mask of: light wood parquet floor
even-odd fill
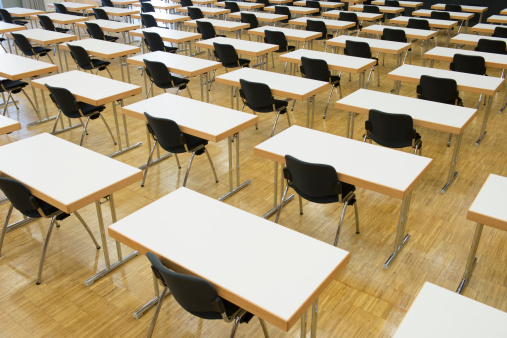
[[[485,109],[482,104],[477,117],[465,131],[458,165],[459,177],[443,196],[440,191],[446,179],[453,148],[446,147],[448,134],[423,128],[417,128],[423,139],[424,155],[434,159],[432,167],[414,190],[407,229],[412,238],[388,270],[383,270],[382,265],[392,251],[401,200],[358,188],[361,235],[355,234],[352,210],[348,212],[338,246],[351,252],[350,263],[320,297],[318,336],[323,337],[388,337],[393,335],[421,286],[427,281],[455,291],[461,277],[476,225],[465,219],[467,209],[490,173],[507,176],[507,116],[497,114],[505,98],[505,88],[495,97],[487,135],[479,147],[475,147]],[[154,310],[137,320],[131,314],[153,297],[152,277],[147,258],[140,256],[88,288],[83,282],[104,267],[102,252],[96,250],[76,219],[68,218],[53,234],[46,259],[42,285],[35,285],[38,262],[48,225],[46,220],[37,221],[7,234],[0,261],[0,337],[141,337],[146,335]],[[251,185],[225,202],[259,216],[272,207],[273,164],[253,155],[253,147],[270,137],[274,114],[261,114],[258,131],[253,128],[241,132],[241,180],[252,179]],[[478,264],[463,295],[507,312],[507,233],[485,226],[478,252]],[[118,219],[124,217],[182,186],[184,171],[177,168],[173,158],[151,168],[144,188],[136,183],[115,194]],[[229,335],[231,326],[221,321],[203,321],[187,313],[169,296],[160,314],[155,335],[162,337],[220,337]],[[328,243],[333,241],[341,205],[305,204],[305,214],[300,217],[297,203],[289,203],[279,220],[282,225]],[[223,141],[208,146],[221,182],[215,184],[206,158],[195,158],[187,187],[216,199],[227,191],[227,143]],[[29,129],[25,125],[37,118],[25,98],[18,95],[20,111],[10,105],[8,115],[22,122],[23,130],[0,137],[1,145],[52,130],[52,121]],[[347,113],[330,106],[326,121],[322,117],[328,92],[317,95],[315,129],[345,137]],[[129,118],[128,125],[131,142],[143,141],[143,146],[115,158],[136,167],[146,162],[147,154],[145,123]],[[114,148],[103,125],[92,120],[84,146],[103,154],[112,153]],[[374,76],[368,89],[386,92],[393,88],[393,81],[386,80],[386,74],[395,67],[395,58],[388,55],[380,68],[382,84],[378,87]],[[214,83],[209,102],[226,107],[230,105],[229,87]],[[237,337],[262,337],[262,332],[256,319],[239,327]],[[80,211],[98,238],[99,234],[94,205]],[[342,74],[342,89],[345,96],[357,89],[359,78]],[[297,125],[305,125],[306,104],[298,102],[291,116]],[[299,335],[298,324],[286,333],[268,324],[269,334],[274,337],[294,337]],[[74,143],[79,143],[81,130],[76,129],[57,136]],[[354,134],[358,141],[364,132],[364,116],[357,116]],[[477,104],[478,94],[461,93],[466,107],[473,107]],[[400,95],[416,97],[415,85],[403,84]],[[413,64],[421,65],[420,44],[413,43]],[[143,86],[140,71],[131,66],[132,83]],[[199,97],[198,78],[193,78],[189,86],[195,98]],[[122,79],[116,59],[110,68],[115,79]],[[58,161],[66,154],[54,154],[48,148],[47,161]],[[111,105],[103,113],[110,125],[114,124]],[[0,219],[4,220],[9,203],[0,204]],[[144,99],[143,94],[125,100],[126,105]],[[280,118],[277,133],[287,127],[286,118]],[[275,54],[275,67],[271,71],[284,72]],[[104,208],[106,225],[112,223],[108,208]],[[500,76],[500,70],[488,69],[488,76]],[[436,62],[434,67],[448,69],[449,63]],[[55,107],[46,96],[51,114],[57,113]],[[181,156],[182,166],[186,167],[189,156]],[[313,49],[324,50],[320,41]],[[443,44],[445,38],[440,34],[438,43]],[[101,175],[99,169],[89,175]],[[334,93],[332,103],[339,99]],[[229,240],[224,236],[222,246]],[[109,239],[110,249],[115,243]]]

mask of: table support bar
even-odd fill
[[[459,295],[461,293],[472,273],[475,267],[477,261],[476,254],[479,243],[484,225],[480,223],[477,223],[473,241],[472,244],[467,261],[464,273],[461,281],[456,291]]]
[[[412,195],[411,191],[403,200],[400,210],[400,214],[397,228],[397,232],[395,242],[394,250],[393,252],[383,266],[385,270],[388,269],[391,263],[397,256],[399,254],[410,237],[410,233],[405,235],[405,230],[408,218],[408,214]]]

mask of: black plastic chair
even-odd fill
[[[461,5],[453,4],[446,4],[444,8],[445,8],[445,11],[458,12],[462,12],[462,8]]]
[[[310,16],[320,16],[321,14],[321,10],[322,10],[319,2],[317,1],[311,1],[307,0],[306,3],[305,7],[318,9],[318,12],[314,13],[311,13]]]
[[[141,16],[141,20],[143,27],[147,28],[154,27],[167,29],[169,27],[163,26],[159,26],[155,18],[153,15],[144,13],[141,13],[140,16]]]
[[[106,35],[105,36],[101,28],[98,24],[95,23],[85,22],[85,24],[89,33],[92,38],[111,42],[115,42],[119,38],[115,36]]]
[[[141,12],[144,13],[155,12],[155,10],[153,6],[150,2],[142,2],[141,5]]]
[[[288,101],[284,100],[278,100],[274,98],[268,85],[262,83],[252,82],[244,79],[240,79],[240,95],[243,101],[243,105],[241,110],[242,112],[246,104],[254,113],[266,113],[275,112],[277,113],[270,137],[274,135],[275,128],[280,114],[286,114],[289,127],[291,126],[290,116],[287,111]],[[256,123],[256,130],[258,127]]]
[[[58,109],[59,111],[52,132],[54,135],[57,125],[62,113],[70,119],[75,118],[79,119],[83,127],[82,136],[80,142],[80,146],[82,146],[84,138],[87,133],[87,126],[90,119],[94,120],[100,117],[104,123],[115,145],[117,144],[115,139],[105,119],[100,113],[105,109],[105,105],[97,106],[92,105],[79,101],[77,101],[72,93],[66,88],[55,87],[45,84],[50,93],[50,97]],[[82,118],[87,117],[85,124],[83,124]]]
[[[180,0],[182,1],[180,3],[182,7],[186,7],[193,6],[193,4],[191,0]]]
[[[507,38],[507,27],[496,27],[492,36],[495,37]]]
[[[290,10],[287,6],[275,6],[275,10],[274,14],[285,15],[287,15],[288,19],[282,20],[280,20],[280,22],[285,24],[288,23],[289,19],[290,21],[292,17]]]
[[[477,46],[475,49],[476,51],[492,53],[501,54],[507,54],[506,47],[507,45],[505,41],[499,40],[495,40],[491,39],[481,38],[478,42]]]
[[[143,31],[144,38],[145,43],[148,48],[150,52],[161,51],[172,53],[176,53],[177,49],[177,47],[173,47],[171,46],[165,45],[162,39],[158,33],[154,32]]]
[[[279,49],[273,52],[280,53],[294,51],[296,46],[288,45],[288,43],[284,33],[280,31],[277,31],[265,30],[265,34],[264,41],[265,43],[274,44],[279,46]],[[272,53],[272,59],[273,67],[274,69],[274,57]],[[284,73],[285,73],[285,69],[287,65],[287,62],[284,69]]]
[[[105,20],[110,20],[104,9],[100,8],[92,8],[94,15],[96,19]]]
[[[7,10],[2,8],[1,10],[0,8],[0,15],[2,19],[5,23],[8,23],[20,25],[25,25],[29,22],[28,21],[20,20],[14,20],[11,15]]]
[[[430,14],[430,18],[432,19],[445,20],[451,20],[450,13],[442,11],[432,11]]]
[[[102,6],[103,7],[114,7],[114,6],[111,0],[101,0]]]
[[[237,53],[235,49],[232,45],[213,42],[216,57],[222,64],[225,68],[227,73],[228,68],[248,67],[251,61],[249,59],[239,58]]]
[[[10,32],[11,36],[13,37],[15,42],[17,46],[25,56],[29,56],[30,57],[35,56],[37,61],[41,56],[46,56],[50,59],[51,63],[55,64],[54,63],[49,54],[52,50],[50,49],[38,46],[32,46],[28,39],[23,35],[18,33]]]
[[[180,163],[177,154],[184,153],[191,153],[191,155],[183,183],[183,187],[185,187],[194,157],[196,155],[206,154],[212,169],[216,183],[219,183],[215,169],[210,156],[206,148],[208,141],[204,139],[194,136],[188,134],[182,133],[177,123],[169,119],[154,117],[145,112],[145,114],[147,121],[147,126],[149,133],[153,136],[154,142],[146,166],[141,186],[143,187],[154,150],[157,144],[166,151],[174,154],[179,169],[181,169]]]
[[[265,11],[265,9],[263,9],[271,5],[269,1],[270,0],[256,0],[256,3],[264,4],[264,7],[257,9],[260,11]]]
[[[73,59],[76,63],[78,67],[84,70],[89,70],[93,75],[93,70],[96,70],[95,75],[99,72],[98,71],[106,70],[112,80],[113,78],[108,68],[107,68],[110,64],[110,62],[98,59],[93,59],[89,56],[87,51],[83,47],[75,45],[67,44],[70,50],[70,54]]]
[[[364,58],[375,59],[377,63],[371,68],[365,88],[367,88],[369,83],[372,72],[377,67],[376,71],[378,76],[378,86],[380,86],[380,73],[379,69],[378,58],[372,56],[371,50],[369,45],[367,42],[348,40],[347,39],[344,51],[345,55]]]
[[[167,291],[170,290],[175,299],[185,310],[198,317],[204,319],[223,319],[226,323],[234,322],[230,338],[234,337],[238,324],[243,323],[247,323],[253,318],[252,314],[232,303],[218,296],[214,286],[204,279],[197,277],[183,274],[172,271],[165,267],[157,256],[150,252],[145,253],[152,265],[152,270],[157,279],[165,286],[158,299],[159,301],[148,334],[148,338],[152,336],[153,332],[163,300]],[[260,323],[265,337],[268,338],[268,332],[263,319],[259,318]]]
[[[168,89],[173,88],[177,88],[177,95],[178,91],[186,88],[190,98],[192,98],[191,93],[187,85],[190,80],[174,76],[170,73],[167,67],[164,63],[155,61],[151,61],[144,59],[146,73],[150,79],[150,85],[146,97],[147,99],[152,89],[153,84],[162,89],[164,89],[164,93]]]
[[[247,33],[250,29],[254,29],[259,27],[259,23],[257,18],[255,14],[251,13],[246,13],[242,12],[240,13],[241,17],[241,22],[243,23],[247,23],[251,26],[245,30],[247,30]],[[248,37],[250,41],[250,36],[248,33]]]
[[[347,12],[341,11],[339,14],[338,20],[343,21],[347,21],[356,23],[356,25],[351,27],[347,28],[347,31],[350,35],[350,32],[357,31],[357,36],[358,36],[361,29],[362,29],[362,25],[359,22],[359,20],[357,14],[353,12]]]
[[[204,18],[204,16],[200,8],[196,7],[188,7],[188,13],[191,19],[191,20],[202,19]]]
[[[27,217],[35,219],[42,218],[51,218],[51,220],[42,250],[36,283],[38,286],[41,282],[44,260],[54,225],[66,218],[71,216],[33,195],[27,187],[22,183],[13,179],[5,177],[0,177],[0,189],[5,195],[11,204],[7,212],[6,219],[0,237],[0,252],[12,212],[14,208]],[[77,211],[72,212],[82,224],[90,236],[94,243],[96,248],[101,249],[90,229]]]
[[[394,7],[401,7],[399,1],[395,0],[386,0],[385,2],[385,6]],[[397,13],[395,14],[386,13],[385,16],[386,19],[391,19],[395,17],[396,17]],[[404,10],[403,12],[400,12],[399,15],[403,15],[404,14]]]
[[[407,26],[407,28],[418,29],[427,30],[431,30],[428,20],[424,19],[409,18]],[[421,58],[423,58],[423,50],[421,45]],[[437,43],[436,38],[430,38],[434,40],[436,47]],[[411,41],[414,42],[415,40]]]
[[[29,84],[19,80],[12,80],[4,79],[0,81],[0,92],[4,94],[4,92],[8,94],[7,98],[4,103],[4,107],[3,114],[5,117],[9,103],[12,99],[12,102],[15,106],[18,111],[20,110],[14,99],[12,95],[17,93],[22,92],[31,104],[40,121],[41,118],[39,112],[34,105],[32,101],[23,88]]]
[[[331,75],[327,62],[325,60],[308,58],[303,56],[301,59],[302,64],[300,70],[303,76],[310,79],[327,82],[331,83],[331,89],[328,98],[324,114],[322,119],[325,119],[333,89],[338,88],[340,94],[340,98],[342,98],[342,93],[340,83],[340,76],[336,75]]]
[[[402,114],[395,114],[383,112],[375,109],[370,109],[368,119],[365,123],[366,134],[363,137],[364,142],[373,140],[380,145],[391,148],[401,148],[410,147],[414,148],[414,155],[419,151],[419,155],[422,155],[422,141],[420,136],[413,127],[413,120],[410,115]]]
[[[326,25],[324,21],[318,20],[308,19],[307,22],[306,30],[309,31],[318,32],[323,33],[321,37],[316,38],[316,40],[325,40],[333,38],[333,34],[328,34],[328,31]]]
[[[226,37],[225,35],[221,35],[217,34],[213,26],[213,24],[207,21],[199,20],[196,21],[198,31],[202,36],[202,40],[204,40],[217,37]]]
[[[52,22],[51,18],[45,15],[37,15],[38,18],[41,25],[44,30],[54,31],[64,33],[68,31],[69,29],[62,28],[58,27],[55,27],[54,23]]]
[[[381,36],[381,40],[391,41],[396,42],[406,43],[408,42],[405,31],[401,29],[389,28],[385,27],[383,31],[383,35]],[[405,54],[405,56],[403,62],[404,64],[409,51],[411,56],[410,61],[410,65],[412,60],[411,48],[409,48]],[[384,57],[385,59],[385,55],[384,53]]]
[[[359,223],[358,210],[355,192],[355,186],[339,180],[336,169],[329,165],[306,162],[289,155],[285,155],[286,166],[283,169],[284,178],[288,182],[282,195],[282,201],[285,201],[285,197],[289,188],[292,188],[299,196],[299,200],[300,214],[303,215],[303,211],[302,198],[311,202],[322,204],[326,204],[339,202],[344,204],[338,225],[334,243],[334,246],[337,246],[342,225],[346,210],[348,205],[354,205],[356,228],[356,233],[359,234]],[[284,202],[279,205],[275,222],[277,224]]]
[[[482,56],[461,54],[455,54],[452,61],[450,65],[450,70],[472,74],[481,75],[486,75],[486,71],[485,60]]]
[[[363,5],[363,12],[365,13],[380,14],[380,8],[378,6],[374,5]]]
[[[225,1],[225,9],[229,9],[230,11],[230,13],[240,12],[240,10],[239,6],[236,2],[232,1]]]
[[[54,6],[57,13],[64,14],[70,14],[66,7],[63,4],[59,3],[53,3]]]

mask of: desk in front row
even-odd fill
[[[0,115],[0,135],[8,134],[14,131],[20,130],[21,129],[21,125],[18,121],[14,120],[2,115]]]
[[[254,154],[274,161],[274,208],[265,214],[265,218],[271,215],[278,209],[277,183],[278,179],[278,163],[285,164],[285,155],[289,154],[304,161],[332,165],[338,173],[338,180],[402,200],[394,250],[384,265],[385,270],[403,248],[410,235],[405,233],[412,192],[415,186],[430,167],[432,159],[407,153],[400,151],[350,139],[298,126],[292,126],[262,143],[254,147]],[[283,192],[283,176],[282,174],[281,192]]]
[[[287,332],[301,318],[301,337],[306,337],[306,311],[312,305],[311,337],[315,337],[317,328],[317,302],[320,295],[348,263],[350,253],[218,201],[184,188],[180,188],[117,222],[108,228],[111,237],[142,253],[152,252],[158,256],[166,266],[175,271],[198,276],[212,283],[220,296]],[[166,222],[169,214],[172,222]]]

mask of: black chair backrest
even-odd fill
[[[363,8],[363,12],[368,13],[373,13],[377,14],[380,13],[380,8],[378,6],[374,5],[364,5]]]
[[[33,50],[32,46],[29,41],[24,35],[18,33],[10,32],[11,36],[13,37],[15,42],[17,46],[23,53],[23,54],[30,55],[28,56],[33,55]]]
[[[237,66],[239,65],[238,60],[238,55],[235,49],[232,45],[226,44],[222,44],[214,42],[213,45],[214,45],[214,49],[219,60],[221,61],[224,66],[233,66],[234,64]]]
[[[151,78],[155,85],[162,86],[173,81],[173,78],[167,67],[164,63],[156,61],[151,61],[144,59],[147,75]]]
[[[114,6],[111,0],[101,0],[102,6],[105,7],[114,7]]]
[[[507,27],[496,27],[492,36],[495,37],[507,38]]]
[[[240,93],[243,98],[248,102],[249,106],[253,107],[264,108],[269,107],[274,105],[274,98],[270,89],[269,86],[263,83],[253,82],[244,79],[240,79],[240,87],[241,85]]]
[[[167,269],[161,262],[157,256],[150,252],[146,254],[152,265],[152,269],[155,275],[164,285],[168,286],[174,298],[185,310],[194,315],[206,319],[215,319],[222,318],[221,313],[225,313],[225,306],[221,298],[217,294],[213,285],[205,280],[201,278],[178,273]]]
[[[68,10],[67,9],[63,4],[59,3],[55,3],[53,4],[57,13],[65,14],[69,14]]]
[[[501,54],[507,54],[506,50],[507,46],[505,41],[488,39],[480,38],[482,39],[479,39],[477,47],[474,49],[477,51],[492,53]]]
[[[485,75],[486,71],[485,60],[482,56],[472,55],[459,54],[455,54],[452,62],[450,65],[450,69],[454,71],[467,73],[479,75]]]
[[[155,32],[151,32],[143,31],[143,33],[145,40],[146,44],[151,52],[160,51],[165,51],[165,48],[164,43],[162,39],[159,34]]]
[[[320,32],[322,33],[322,37],[325,38],[327,37],[327,28],[324,21],[318,20],[314,20],[308,19],[306,29],[307,31]]]
[[[392,41],[399,42],[407,43],[407,40],[405,31],[400,29],[390,28],[384,28],[383,33],[381,37],[382,40]]]
[[[281,20],[281,22],[286,22],[291,19],[291,15],[290,10],[287,6],[275,6],[275,10],[274,14],[285,15],[289,16],[287,20]]]
[[[70,53],[72,57],[79,66],[79,67],[83,68],[89,65],[90,65],[91,61],[87,51],[82,47],[80,46],[67,44],[70,50]]]
[[[456,12],[460,12],[462,11],[462,7],[460,5],[452,4],[446,4],[445,6],[445,10],[447,11]]]
[[[395,0],[386,0],[385,2],[385,6],[394,7],[400,7],[399,1]]]
[[[252,13],[247,13],[241,12],[241,22],[250,24],[250,25],[249,29],[253,29],[259,27],[259,24],[256,15]]]
[[[307,0],[306,3],[305,7],[311,8],[315,8],[319,10],[317,13],[312,13],[312,15],[316,15],[314,16],[320,15],[321,11],[321,7],[319,2],[317,1],[313,1]]]
[[[271,5],[269,2],[269,0],[256,0],[256,3],[260,3],[265,5],[265,7],[267,7]],[[260,10],[264,10],[264,8],[260,8]]]
[[[39,19],[41,25],[44,30],[55,31],[56,31],[56,29],[52,21],[48,16],[44,15],[37,15],[37,16]]]
[[[158,26],[156,19],[150,14],[146,14],[142,13],[140,14],[142,23],[145,28],[155,27],[159,27]]]
[[[357,14],[353,12],[347,12],[341,11],[339,14],[338,20],[343,21],[355,22],[357,26],[349,28],[349,30],[356,29],[359,27],[359,22]]]
[[[154,117],[145,112],[148,124],[148,129],[149,131],[159,143],[160,146],[165,150],[171,151],[169,149],[179,148],[183,147],[186,142],[184,134],[181,131],[177,123],[172,120],[163,118]]]
[[[409,18],[407,26],[407,28],[420,29],[426,30],[430,30],[429,21],[425,19],[421,19]]]
[[[447,20],[451,20],[450,13],[441,11],[432,11],[430,15],[431,20],[432,19]]]
[[[13,23],[13,19],[9,12],[5,9],[0,9],[0,14],[4,22],[9,23]]]
[[[413,124],[413,120],[410,115],[402,114],[393,114],[380,111],[375,109],[370,109],[368,119],[365,123],[366,130],[370,132],[369,137],[377,143],[383,146],[394,148],[401,148],[413,145],[411,141],[415,138],[416,134]]]
[[[225,1],[225,9],[228,9],[232,12],[230,13],[240,12],[240,10],[239,6],[236,2],[230,1]]]
[[[301,68],[302,73],[308,78],[315,80],[323,81],[328,82],[331,76],[328,65],[326,61],[321,59],[315,59],[302,56],[301,59],[302,63]]]
[[[59,87],[53,87],[47,84],[44,85],[48,88],[51,98],[57,107],[61,110],[64,115],[68,116],[68,114],[72,113],[78,110],[79,108],[78,104],[74,96],[68,89]]]
[[[198,20],[196,21],[198,29],[198,30],[202,36],[203,40],[212,38],[216,37],[216,32],[212,24],[213,23],[211,23],[207,21]]]
[[[346,45],[344,51],[346,55],[364,58],[371,58],[372,56],[370,47],[368,43],[366,42],[360,41],[346,40]]]
[[[455,102],[458,97],[459,93],[457,89],[457,82],[453,79],[434,77],[426,75],[422,75],[420,79],[420,83],[417,87],[417,91],[421,99],[438,102],[451,104],[455,104]]]
[[[28,188],[22,183],[16,180],[10,178],[4,177],[0,177],[0,189],[11,203],[14,207],[24,215],[34,218],[39,214],[35,211],[40,207],[41,201],[40,199],[32,195]],[[37,217],[41,217],[40,215]]]
[[[193,6],[193,4],[191,0],[180,0],[182,1],[180,3],[182,7],[186,7]]]
[[[141,5],[141,12],[146,13],[151,12],[155,12],[155,10],[153,6],[150,2],[142,2]]]
[[[188,7],[188,13],[191,19],[193,20],[200,19],[204,18],[204,16],[200,8],[196,7]]]
[[[275,44],[279,46],[279,49],[283,49],[287,47],[287,40],[284,33],[279,31],[277,31],[265,30],[265,42],[271,44]]]
[[[85,24],[92,38],[102,40],[106,40],[106,39],[103,32],[101,28],[98,24],[94,23],[86,22],[85,20]]]
[[[109,18],[104,9],[100,8],[92,8],[92,9],[94,13],[95,18],[98,19],[105,20],[109,20]]]

